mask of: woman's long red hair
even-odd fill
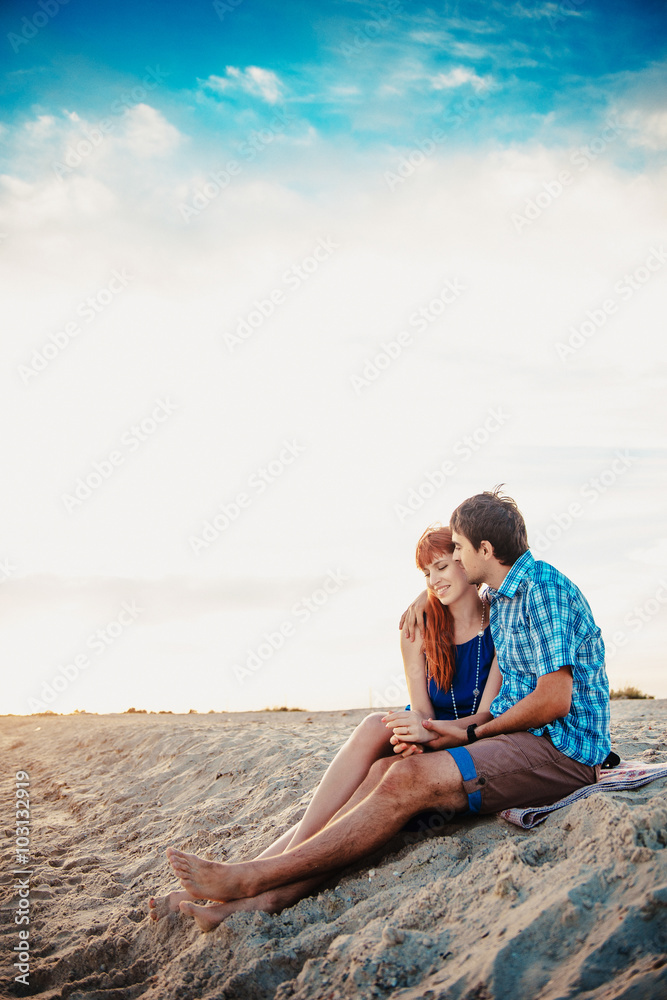
[[[453,618],[447,606],[443,605],[429,587],[424,638],[424,651],[427,662],[427,671],[441,690],[447,690],[452,682],[455,670],[455,650]],[[417,543],[416,554],[416,562],[419,569],[425,572],[428,566],[444,555],[451,556],[454,551],[451,531],[444,527],[434,526],[426,529]]]

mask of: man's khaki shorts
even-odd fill
[[[597,783],[601,768],[580,763],[566,756],[556,749],[547,734],[540,737],[526,731],[482,739],[468,746],[448,750],[462,775],[464,789],[468,797],[470,813],[495,813],[504,809],[551,804],[583,786]]]

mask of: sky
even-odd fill
[[[0,639],[10,683],[2,686],[0,712],[252,710],[281,705],[317,710],[400,704],[406,695],[398,646],[398,618],[423,585],[414,563],[415,543],[427,524],[445,522],[461,499],[503,483],[525,513],[532,551],[564,571],[585,592],[606,640],[609,682],[667,698],[664,657],[667,580],[665,289],[667,285],[667,17],[663,2],[415,2],[214,0],[183,3],[9,0],[0,11],[0,259],[3,305],[0,381],[3,536],[0,545]]]

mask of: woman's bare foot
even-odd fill
[[[269,913],[278,913],[312,892],[325,880],[327,876],[319,876],[314,878],[268,890],[254,897],[243,898],[224,903],[215,903],[205,906],[189,901],[183,901],[180,905],[181,913],[193,917],[201,931],[206,932],[211,931],[232,914],[241,911],[261,911]]]
[[[180,890],[178,891],[173,891],[164,896],[158,897],[151,897],[149,900],[149,915],[152,920],[157,921],[171,913],[179,913],[179,903],[186,901],[191,901],[195,898],[185,891]]]
[[[200,905],[189,901],[183,901],[180,905],[180,912],[194,918],[201,931],[207,932],[212,930],[233,913],[241,911],[262,911],[270,913],[281,912],[286,906],[290,906],[303,896],[307,891],[323,880],[320,878],[309,882],[285,886],[259,894],[258,896],[234,900],[226,903],[213,903],[207,906]]]
[[[235,911],[233,903],[212,904],[207,906],[202,905],[189,901],[183,901],[180,905],[180,912],[185,915],[194,918],[197,925],[202,932],[209,932],[216,928],[225,918]]]
[[[166,852],[168,860],[181,884],[188,894],[190,899],[224,900],[229,901],[250,896],[252,892],[244,891],[238,878],[240,865],[212,862],[172,848],[167,848]]]

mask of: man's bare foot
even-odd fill
[[[168,860],[181,884],[191,899],[225,900],[229,901],[252,895],[252,891],[243,891],[239,869],[242,865],[236,864],[212,862],[172,848],[167,848],[166,853]]]
[[[179,904],[184,901],[190,901],[194,899],[187,891],[173,891],[164,896],[158,897],[151,897],[149,900],[149,915],[152,920],[157,921],[165,917],[170,913],[179,913]]]

